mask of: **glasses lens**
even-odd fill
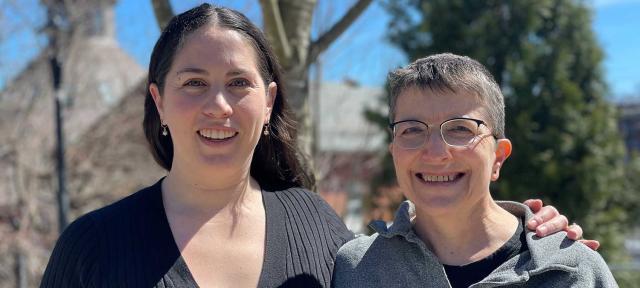
[[[479,125],[475,121],[466,119],[454,119],[446,122],[442,124],[441,131],[444,141],[450,145],[455,146],[466,146],[478,135],[479,129]]]
[[[422,146],[424,142],[428,135],[428,127],[424,124],[420,122],[414,121],[407,121],[405,122],[397,123],[394,127],[394,142],[400,146],[404,148],[410,149],[414,149]]]

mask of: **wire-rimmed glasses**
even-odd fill
[[[464,148],[469,146],[475,139],[483,134],[480,130],[480,124],[488,127],[484,121],[471,118],[453,118],[443,122],[440,126],[440,131],[443,141],[450,146]],[[417,149],[422,147],[425,143],[430,135],[431,126],[419,120],[403,120],[390,124],[390,127],[393,134],[393,142],[401,147],[405,149]]]

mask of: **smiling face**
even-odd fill
[[[237,32],[208,25],[187,36],[178,51],[164,82],[162,94],[154,83],[149,88],[162,120],[170,129],[174,152],[172,169],[187,169],[187,173],[198,174],[203,171],[209,177],[227,177],[233,174],[247,175],[250,167],[253,152],[260,137],[264,124],[268,123],[277,88],[275,83],[265,84],[259,72],[256,53],[252,45]]]
[[[500,167],[509,155],[511,150],[511,145],[508,139],[494,140],[488,127],[480,124],[481,136],[472,141],[469,146],[464,148],[448,146],[443,140],[439,132],[440,124],[449,119],[460,117],[478,119],[488,123],[487,114],[477,96],[466,91],[458,91],[422,89],[413,87],[405,89],[398,97],[395,108],[395,121],[410,120],[418,120],[428,124],[431,130],[428,138],[423,146],[417,149],[405,149],[392,142],[389,147],[393,158],[398,182],[406,197],[414,203],[417,209],[432,215],[441,215],[470,209],[480,201],[490,200],[489,183],[498,179]]]

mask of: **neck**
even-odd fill
[[[241,207],[246,203],[258,201],[261,197],[259,184],[255,180],[251,178],[248,172],[233,179],[226,179],[226,181],[218,181],[211,179],[215,177],[208,177],[191,173],[184,173],[179,169],[172,169],[162,184],[162,192],[166,210],[184,215],[214,215],[223,210]]]
[[[416,216],[414,228],[418,237],[432,249],[443,264],[454,265],[465,265],[485,258],[495,252],[511,238],[517,229],[518,222],[517,218],[497,205],[490,197],[483,199],[467,208],[450,209],[454,212],[447,215],[431,215],[427,212],[416,207]]]

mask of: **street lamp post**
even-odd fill
[[[64,140],[62,110],[62,75],[62,64],[60,60],[60,53],[61,49],[60,45],[63,32],[67,25],[65,25],[64,4],[62,1],[51,1],[48,5],[48,21],[45,29],[49,37],[49,44],[50,54],[49,59],[52,77],[54,105],[54,117],[56,127],[55,131],[56,135],[56,147],[55,152],[57,180],[58,184],[56,196],[58,209],[59,231],[61,234],[68,224],[69,198],[66,190],[65,173]]]

